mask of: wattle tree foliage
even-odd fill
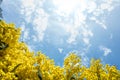
[[[43,53],[39,52],[35,54],[34,52],[30,52],[30,51],[27,46],[24,42],[20,42],[19,39],[21,33],[19,28],[16,28],[14,24],[10,23],[11,24],[8,24],[4,21],[1,20],[0,23],[0,80],[120,80],[120,71],[118,70],[117,70],[116,66],[111,66],[107,64],[105,65],[101,64],[100,60],[99,59],[97,60],[92,59],[90,65],[90,67],[83,66],[81,63],[81,61],[80,57],[73,53],[69,54],[69,56],[65,58],[63,67],[57,66],[54,64],[54,60],[51,59],[45,55]]]

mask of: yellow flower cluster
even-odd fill
[[[105,65],[101,64],[100,60],[96,60],[92,59],[91,62],[90,67],[86,67],[81,64],[81,60],[80,57],[73,53],[70,54],[65,58],[63,67],[57,66],[54,64],[54,60],[51,59],[42,53],[41,52],[37,52],[36,56],[34,52],[30,52],[27,46],[24,42],[20,42],[19,40],[20,34],[20,30],[19,28],[15,28],[15,25],[10,23],[11,24],[8,24],[4,21],[0,20],[0,80],[120,80],[120,72],[115,66],[111,66],[107,64]]]

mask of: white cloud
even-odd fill
[[[107,26],[106,26],[104,21],[105,19],[104,18],[104,14],[109,14],[118,4],[116,3],[120,3],[120,0],[105,0],[104,2],[104,0],[99,3],[99,4],[95,1],[89,1],[88,4],[88,14],[89,12],[92,13],[93,17],[90,18],[89,16],[89,18],[94,21],[95,21],[95,23],[99,24],[103,29],[107,30]],[[97,19],[100,17],[103,17],[102,20]],[[92,8],[91,9],[91,7],[92,7]]]
[[[29,30],[27,29],[25,30],[24,31],[23,40],[27,40],[30,39],[29,34]]]
[[[79,10],[82,11],[86,10],[87,6],[86,1],[84,0],[52,0],[53,4],[56,8],[54,11],[55,12],[59,15],[62,16],[68,16],[75,10],[79,7]]]
[[[93,13],[91,12],[95,11],[96,7],[97,9],[97,4],[93,1],[89,1],[88,4],[88,8],[87,6],[88,12],[89,13]]]
[[[25,22],[26,20],[26,24],[27,24],[31,23],[33,26],[33,28],[35,32],[35,34],[38,34],[36,36],[38,40],[38,41],[42,41],[44,37],[44,32],[47,28],[48,20],[48,15],[45,11],[44,13],[44,9],[40,7],[43,5],[41,4],[45,1],[43,0],[22,0],[21,3],[21,14],[24,18]]]
[[[85,24],[86,16],[84,13],[85,12],[79,11],[79,9],[77,10],[76,11],[74,15],[74,24],[73,22],[74,26],[79,27],[77,26],[82,26],[82,24]]]
[[[63,48],[58,48],[58,50],[61,54],[63,52]]]
[[[34,16],[33,23],[34,27],[33,28],[36,32],[37,34],[37,38],[40,40],[38,41],[42,41],[44,36],[44,32],[47,28],[48,20],[48,16],[44,11],[43,9],[38,9],[37,7],[35,14],[35,18]]]
[[[21,15],[23,15],[26,22],[29,23],[32,21],[32,14],[34,13],[35,7],[34,0],[21,0],[21,7],[20,5],[21,8],[20,13],[21,11]]]
[[[90,30],[84,29],[82,33],[83,36],[86,37],[93,37],[93,32]]]
[[[99,49],[103,51],[104,51],[104,56],[105,56],[109,55],[112,51],[112,50],[104,46],[100,46]]]
[[[87,45],[91,44],[90,43],[89,38],[83,38],[83,42]]]
[[[103,22],[99,20],[95,17],[90,17],[90,20],[92,20],[96,22],[97,24],[101,25],[102,28],[106,30],[107,28],[107,27]]]
[[[111,11],[114,7],[112,5],[110,6],[111,3],[108,3],[111,1],[107,1],[107,3],[99,5],[98,6],[97,2],[93,1],[89,1],[87,5],[88,5],[86,9],[86,7],[83,8],[83,10],[80,9],[82,8],[78,8],[78,9],[77,13],[75,10],[74,14],[75,13],[72,27],[67,27],[68,35],[70,32],[70,36],[67,41],[67,42],[71,44],[75,42],[76,42],[77,36],[78,38],[81,33],[83,34],[83,37],[81,37],[83,40],[85,44],[90,44],[90,37],[94,36],[93,35],[92,31],[89,30],[90,28],[83,27],[85,26],[82,24],[86,24],[86,18],[90,16],[86,16],[84,12],[83,11],[86,11],[88,13],[92,13],[93,17],[96,17],[92,20],[94,21],[98,24],[104,29],[107,30],[107,27],[104,22],[99,20],[96,16],[98,13],[98,16],[103,15],[107,8],[107,11]],[[86,5],[86,2],[85,5],[82,6],[87,6]],[[104,1],[101,2],[104,3]],[[97,13],[96,14],[96,15],[93,14]],[[82,2],[81,3],[82,5]]]
[[[79,34],[79,30],[78,32],[77,27],[72,24],[66,23],[61,23],[61,26],[66,33],[70,35],[69,36],[67,40],[66,41],[67,43],[72,44],[77,41],[76,40],[76,39]]]
[[[89,18],[91,18],[89,19],[100,25],[100,27],[101,27],[105,30],[107,30],[107,27],[104,21],[104,19],[102,20],[98,19],[98,17],[103,17],[99,15],[103,15],[106,10],[107,10],[107,12],[112,10],[113,9],[114,9],[114,6],[112,4],[113,0],[109,1],[100,1],[102,2],[98,4],[97,1],[91,1],[91,0],[87,2],[88,1],[85,1],[81,0],[81,6],[78,6],[73,13],[73,19],[72,17],[73,22],[69,27],[65,25],[70,23],[68,22],[69,23],[65,23],[64,27],[66,28],[64,28],[68,33],[69,34],[70,34],[69,38],[67,39],[67,43],[72,44],[76,42],[77,41],[77,37],[79,37],[82,33],[83,37],[81,37],[85,44],[89,44],[90,43],[89,39],[90,41],[90,37],[93,37],[93,34],[91,30],[90,32],[90,28],[87,28],[86,25],[88,26],[86,21],[88,17]],[[64,18],[68,18],[71,16],[67,15],[65,16],[68,16]],[[92,17],[90,16],[88,16],[90,12],[91,16],[92,15]],[[84,11],[86,11],[87,15],[86,15]],[[63,14],[62,12],[61,10],[61,14],[62,14]],[[110,8],[111,10],[109,10]],[[62,15],[60,15],[61,17]],[[83,7],[85,8],[82,8]],[[58,13],[57,14],[59,15]]]
[[[111,5],[107,3],[104,3],[100,5],[100,7],[102,10],[106,10],[111,11],[113,10],[113,6],[111,6]]]
[[[37,38],[34,34],[32,37],[33,41],[35,41],[36,43],[37,39]]]
[[[85,14],[81,11],[77,10],[74,15],[73,22],[73,24],[68,25],[67,23],[67,26],[64,26],[66,31],[69,33],[70,33],[70,37],[68,38],[67,43],[71,44],[75,42],[76,42],[77,37],[80,35],[80,30],[82,30],[84,28],[85,30],[84,23],[85,25],[86,15],[83,15]],[[83,27],[82,28],[82,26],[83,26]],[[81,32],[82,32],[83,31],[81,31]]]
[[[70,33],[71,34],[67,41],[67,43],[71,44],[76,41],[76,39],[78,35],[79,34],[77,30],[75,30],[77,31],[74,30],[70,31]]]

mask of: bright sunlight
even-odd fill
[[[53,0],[53,4],[56,6],[57,10],[58,13],[62,13],[68,15],[78,8],[82,10],[84,10],[86,8],[86,4],[85,0]]]

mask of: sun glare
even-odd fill
[[[53,0],[53,3],[58,10],[58,11],[62,12],[66,14],[69,14],[70,13],[80,5],[79,2],[80,4],[81,0]]]

